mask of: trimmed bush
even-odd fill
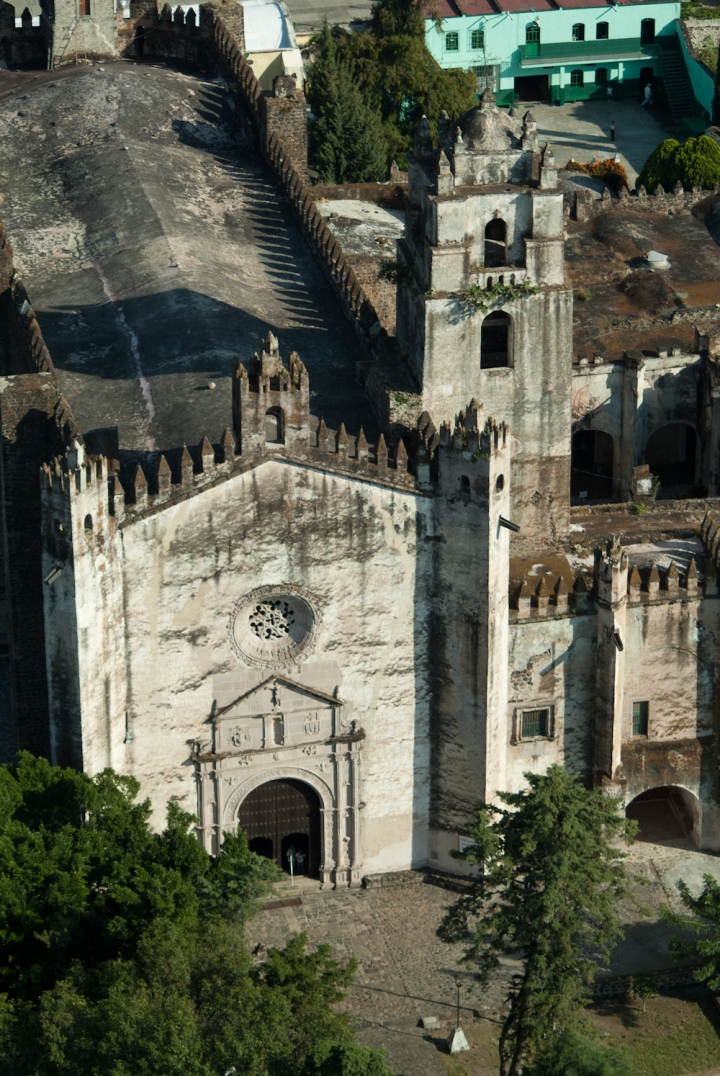
[[[649,156],[638,178],[636,187],[644,186],[651,193],[659,183],[667,191],[671,191],[679,180],[685,189],[691,189],[696,186],[711,190],[720,184],[720,146],[711,138],[705,135],[688,138],[682,145],[673,139],[664,140]]]
[[[553,1045],[537,1059],[530,1069],[531,1076],[636,1076],[636,1071],[632,1063],[620,1049],[603,1047],[574,1031],[566,1031],[560,1035]]]

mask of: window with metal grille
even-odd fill
[[[550,713],[549,708],[537,709],[522,711],[521,718],[521,739],[527,739],[538,737],[545,737],[549,735],[550,721]]]
[[[448,32],[445,36],[445,50],[454,52],[459,51],[459,34],[456,32]]]
[[[470,46],[472,50],[482,50],[484,47],[484,30],[472,30],[470,36]]]
[[[609,24],[606,22],[599,22],[596,27],[596,39],[601,40],[607,40],[609,37]]]
[[[574,24],[572,28],[572,41],[585,41],[585,25],[580,23],[581,24]]]
[[[540,44],[540,26],[536,23],[531,23],[526,25],[526,44]]]
[[[635,736],[647,736],[648,729],[649,704],[647,701],[633,702],[632,721],[632,734]]]
[[[584,84],[584,76],[582,70],[573,70],[571,73],[571,86],[575,86],[582,87]]]

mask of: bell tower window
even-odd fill
[[[509,315],[502,311],[489,313],[483,321],[481,329],[481,369],[494,369],[512,366],[512,321]]]
[[[488,222],[485,229],[484,246],[484,268],[493,268],[507,265],[506,240],[506,224],[501,218],[494,218]]]

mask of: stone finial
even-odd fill
[[[465,147],[466,149],[461,128],[458,125],[455,129],[454,146],[454,155],[457,156],[465,153]]]
[[[692,557],[685,577],[685,585],[689,593],[697,591],[698,585],[698,574],[695,559],[696,558]]]
[[[395,466],[397,471],[407,472],[408,460],[408,455],[403,441],[401,438],[396,446],[395,455]]]
[[[496,101],[495,96],[490,88],[486,87],[481,96],[480,101],[480,107],[485,108],[496,107]]]
[[[441,175],[451,174],[450,162],[449,161],[444,150],[441,150],[438,161],[438,173]]]
[[[516,603],[519,616],[525,616],[529,615],[531,607],[531,595],[527,580],[523,580],[516,597]]]
[[[194,466],[192,458],[188,450],[186,445],[183,445],[180,461],[181,479],[182,484],[185,485],[191,483],[192,479]]]
[[[268,355],[277,356],[279,355],[279,341],[271,331],[269,331],[267,336],[263,342],[263,349]]]
[[[654,193],[656,197],[664,195],[665,191],[662,185],[658,183],[655,188]]]
[[[573,592],[575,606],[587,604],[589,597],[589,590],[585,575],[581,571],[576,578],[573,587]]]
[[[329,435],[327,427],[323,419],[321,417],[317,430],[316,436],[318,449],[323,452],[327,452],[328,450]]]
[[[674,192],[676,196],[684,194],[684,189],[683,185],[679,179],[674,186]]]
[[[543,576],[538,584],[535,591],[536,606],[540,612],[547,609],[549,602],[549,591],[546,580]]]
[[[528,110],[525,114],[523,118],[523,129],[531,130],[536,128],[536,120],[531,110]]]
[[[550,143],[547,143],[544,148],[543,153],[543,164],[547,166],[554,166],[555,163],[554,152],[553,148]]]
[[[156,468],[156,481],[159,494],[168,493],[170,488],[172,479],[172,475],[170,467],[165,456],[161,455]]]
[[[221,449],[223,457],[223,461],[227,464],[234,462],[235,454],[235,440],[230,430],[226,427],[221,438]]]
[[[631,600],[639,600],[641,585],[641,577],[636,565],[633,565],[628,576],[628,591]]]
[[[677,568],[674,561],[671,561],[670,567],[665,575],[664,584],[665,589],[669,592],[676,592],[679,586],[679,576]]]
[[[639,198],[643,199],[647,197],[647,191],[644,185],[640,184],[637,188],[637,193]]]
[[[620,188],[619,193],[619,197],[621,201],[625,201],[629,199],[629,191],[627,186],[624,183]]]
[[[376,448],[376,462],[379,470],[386,470],[388,462],[388,452],[385,439],[382,433],[379,436]]]
[[[143,506],[147,503],[148,485],[146,477],[140,464],[138,464],[135,473],[133,481],[134,497],[134,503],[138,506]]]
[[[202,462],[202,469],[204,473],[207,473],[214,462],[215,456],[214,448],[208,438],[205,435],[200,445],[200,455]]]
[[[338,455],[341,460],[347,460],[349,449],[349,440],[344,423],[341,423],[336,436],[336,450]]]
[[[554,589],[555,597],[555,606],[560,611],[566,610],[568,606],[569,594],[567,586],[562,574],[558,579]]]
[[[361,426],[356,442],[356,450],[355,454],[358,461],[366,462],[368,459],[369,446],[364,434],[363,428]]]
[[[433,154],[433,143],[429,122],[424,114],[417,124],[414,141],[414,152],[416,157],[420,160],[427,160],[431,158]]]
[[[651,597],[657,596],[660,584],[660,577],[657,568],[653,561],[647,581],[647,591]]]

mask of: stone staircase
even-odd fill
[[[670,110],[674,120],[679,123],[684,119],[694,118],[699,112],[698,104],[694,96],[688,74],[681,55],[677,49],[662,49],[659,59],[661,75],[666,92]]]

